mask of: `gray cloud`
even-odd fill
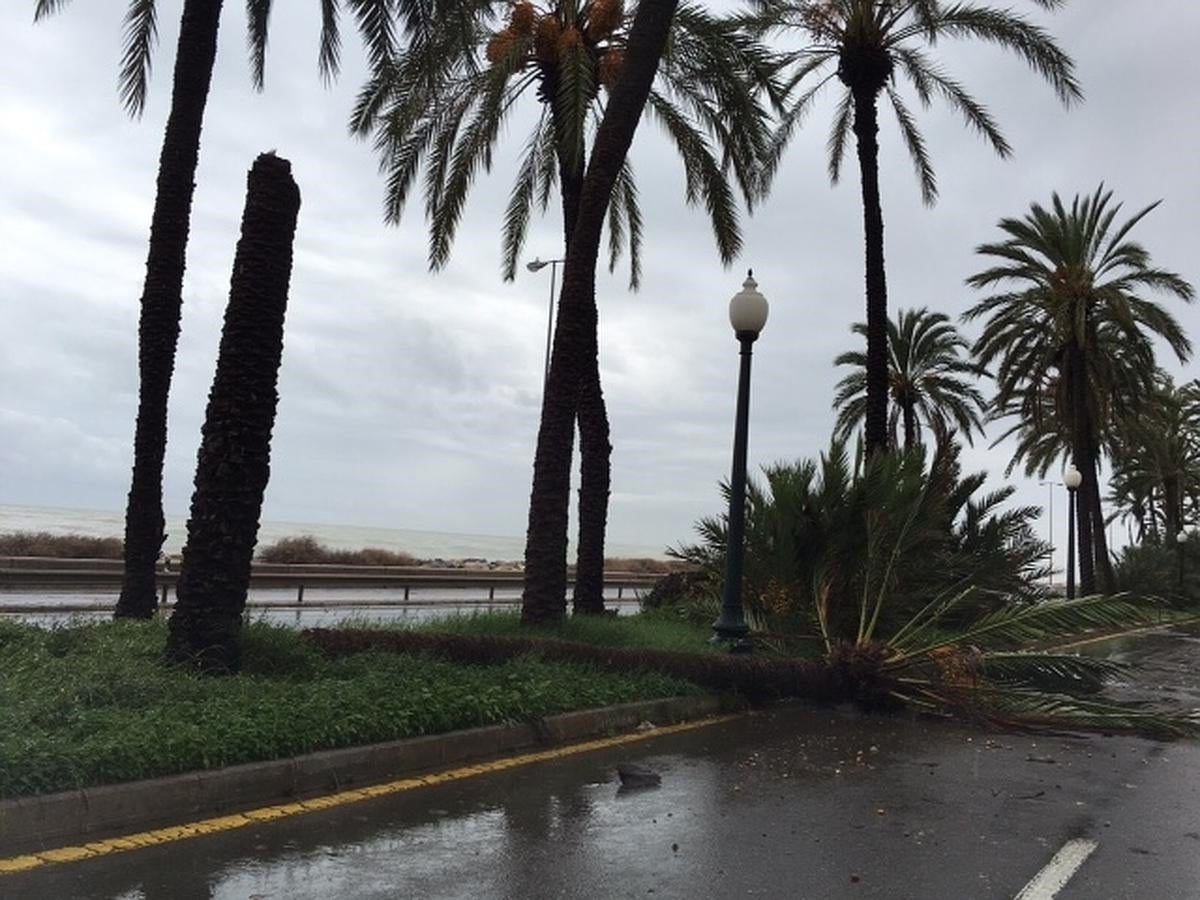
[[[514,118],[492,172],[477,181],[448,267],[430,275],[419,196],[396,229],[381,223],[382,184],[369,146],[345,136],[345,121],[362,69],[347,33],[345,77],[326,91],[316,75],[315,10],[276,11],[264,95],[250,90],[238,10],[226,12],[198,174],[166,474],[168,513],[186,514],[200,426],[213,368],[249,164],[268,148],[291,159],[303,193],[266,514],[276,520],[355,523],[474,533],[523,534],[540,398],[549,271],[501,282],[498,226],[524,121]],[[6,347],[0,363],[0,502],[120,509],[127,487],[136,387],[136,321],[157,157],[169,93],[178,4],[161,10],[162,41],[145,118],[125,119],[115,95],[121,9],[80,3],[34,28],[29,3],[0,7],[0,143],[6,155],[0,175],[0,324]],[[717,482],[728,473],[736,360],[725,307],[750,265],[772,304],[770,323],[755,349],[751,465],[815,454],[828,444],[835,355],[853,345],[848,327],[863,316],[861,220],[854,156],[847,157],[844,183],[830,187],[824,166],[829,104],[816,108],[785,159],[772,196],[745,224],[745,253],[731,270],[721,267],[702,211],[685,209],[680,167],[652,122],[640,131],[633,151],[647,219],[643,288],[631,295],[624,266],[600,280],[602,366],[615,443],[610,539],[655,547],[689,538],[695,518],[719,510]],[[944,108],[920,113],[942,192],[936,208],[924,208],[893,124],[883,116],[881,170],[891,307],[928,305],[957,316],[972,300],[962,280],[979,266],[972,248],[995,235],[995,222],[1059,191],[1069,196],[1105,181],[1131,209],[1165,198],[1138,233],[1158,262],[1198,282],[1191,217],[1199,205],[1197,63],[1188,42],[1200,20],[1191,0],[1075,4],[1045,20],[1076,60],[1088,100],[1068,112],[1015,58],[988,49],[939,46],[938,58],[993,110],[1015,149],[1012,160],[1000,160]],[[560,255],[558,217],[552,213],[532,227],[525,257]],[[982,443],[964,454],[968,468],[988,468],[999,483],[1011,449]],[[1045,489],[1018,477],[1018,503],[1045,503]],[[1191,333],[1200,325],[1196,308],[1175,310]]]

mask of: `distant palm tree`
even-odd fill
[[[1143,408],[1117,422],[1110,440],[1112,459],[1109,500],[1120,512],[1133,518],[1139,526],[1139,540],[1150,534],[1164,534],[1170,541],[1195,514],[1197,498],[1200,494],[1200,381],[1194,380],[1178,388],[1167,373],[1159,371],[1153,390]],[[1189,504],[1194,512],[1191,518],[1186,514]]]
[[[986,408],[984,398],[972,382],[985,373],[965,356],[969,353],[969,344],[958,332],[947,315],[924,308],[916,310],[900,310],[897,319],[888,321],[889,380],[892,409],[889,426],[891,444],[898,445],[898,429],[903,426],[905,451],[921,443],[921,422],[933,433],[939,446],[945,444],[957,430],[970,444],[975,431],[982,433],[982,417]],[[837,356],[835,364],[856,367],[837,384],[833,407],[839,409],[835,435],[844,440],[863,423],[866,411],[866,353],[852,350]],[[850,330],[865,338],[867,331],[865,323],[855,323]]]
[[[398,223],[423,165],[425,210],[429,224],[431,269],[446,265],[469,190],[480,171],[487,171],[506,122],[522,97],[532,94],[541,107],[521,154],[502,228],[502,274],[507,281],[514,277],[534,206],[544,211],[556,186],[561,198],[564,246],[569,253],[578,218],[589,145],[604,108],[602,88],[611,91],[625,69],[632,15],[620,0],[553,1],[543,6],[504,0],[472,0],[431,24],[413,19],[404,51],[376,68],[362,92],[350,125],[354,134],[373,134],[386,178],[385,219]],[[686,200],[706,208],[723,262],[735,258],[742,244],[733,181],[749,207],[756,197],[755,170],[769,139],[767,115],[757,95],[771,88],[772,56],[728,21],[716,18],[692,4],[680,5],[646,106],[663,126],[684,166]],[[575,611],[602,612],[604,537],[610,481],[609,425],[597,364],[588,364],[574,393],[581,445],[581,473]],[[625,161],[617,173],[607,214],[610,271],[627,245],[630,255],[630,285],[636,288],[640,278],[642,219],[632,167]]]
[[[988,111],[929,56],[928,49],[949,38],[992,44],[1014,52],[1051,84],[1065,104],[1082,96],[1070,60],[1047,31],[1009,9],[930,0],[750,0],[756,13],[747,20],[756,29],[797,31],[808,44],[795,53],[791,85],[803,88],[784,116],[763,177],[769,181],[795,128],[823,89],[836,78],[846,89],[838,103],[828,141],[830,179],[836,184],[852,132],[857,146],[864,218],[867,343],[865,441],[868,454],[888,447],[888,402],[887,305],[883,224],[879,188],[878,101],[883,94],[893,109],[927,204],[936,200],[936,181],[927,149],[912,112],[895,87],[898,76],[904,77],[926,108],[936,96],[945,101],[1004,158],[1012,151]],[[1065,0],[1031,0],[1038,7],[1054,10]]]
[[[125,520],[125,566],[116,617],[149,618],[156,606],[155,569],[165,537],[162,498],[162,472],[166,446],[167,405],[180,327],[182,286],[201,130],[215,59],[222,0],[185,0],[176,52],[171,107],[165,129],[159,165],[139,323],[139,399],[134,442],[134,462]],[[157,40],[157,0],[130,0],[127,10],[118,94],[130,115],[140,115],[145,106],[153,50]],[[389,54],[393,30],[389,16],[393,0],[348,0],[372,57]],[[271,0],[247,0],[248,38],[254,84],[261,89]],[[318,64],[326,79],[336,74],[339,62],[338,0],[318,0],[322,21]],[[70,0],[36,0],[35,21],[61,10]]]
[[[977,252],[998,261],[966,281],[977,289],[1008,288],[978,301],[963,317],[968,320],[985,319],[984,330],[972,348],[980,365],[995,366],[997,410],[1015,416],[1025,441],[1021,452],[1038,453],[1043,473],[1069,441],[1069,457],[1083,474],[1078,507],[1081,589],[1086,593],[1095,590],[1095,570],[1098,566],[1107,591],[1112,589],[1111,563],[1108,557],[1097,476],[1102,443],[1116,419],[1143,406],[1157,373],[1152,338],[1162,338],[1181,362],[1191,355],[1191,344],[1175,318],[1144,295],[1147,291],[1164,292],[1189,302],[1195,294],[1191,285],[1177,274],[1152,266],[1147,250],[1127,236],[1158,203],[1152,204],[1118,226],[1113,223],[1121,208],[1102,184],[1092,196],[1075,199],[1068,209],[1055,193],[1049,210],[1035,203],[1023,219],[1003,218],[998,225],[1007,238],[977,247]]]

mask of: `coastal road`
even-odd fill
[[[1200,898],[1200,744],[1097,736],[1079,737],[1000,733],[903,716],[885,717],[793,706],[620,748],[492,774],[220,834],[0,878],[0,897],[147,900],[265,900],[269,898],[726,898],[1001,898],[1091,900]],[[1139,637],[1116,650],[1147,661],[1139,686],[1185,705],[1195,698],[1197,636],[1181,631]],[[631,761],[661,772],[661,787],[622,791],[614,769]]]

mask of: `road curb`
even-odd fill
[[[370,745],[318,752],[308,755],[105,786],[0,801],[0,853],[19,852],[211,817],[289,800],[301,799],[390,780],[403,776],[501,756],[536,747],[548,747],[630,730],[642,723],[672,724],[745,707],[737,697],[707,695],[632,703],[561,714],[530,723],[491,726]]]

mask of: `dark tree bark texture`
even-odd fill
[[[884,233],[878,174],[878,140],[877,91],[871,86],[856,86],[851,87],[854,101],[854,130],[859,164],[864,220],[866,309],[867,326],[865,448],[867,456],[888,449],[887,409],[888,397],[887,326],[887,297],[884,258]]]
[[[652,84],[679,0],[642,0],[629,36],[622,75],[613,90],[597,132],[580,197],[579,212],[566,257],[551,363],[536,450],[526,546],[522,621],[528,624],[548,624],[562,620],[566,605],[566,557],[570,472],[578,393],[586,367],[596,365],[597,353],[595,275],[602,227],[615,180],[625,159]]]
[[[584,359],[576,399],[576,420],[579,428],[581,462],[578,507],[578,536],[573,611],[578,614],[603,615],[604,549],[611,478],[611,449],[609,423],[601,386],[598,353],[590,360]],[[584,177],[585,150],[580,146],[573,157],[559,151],[559,169],[563,211],[564,247],[568,253],[577,220]]]
[[[156,605],[155,568],[165,539],[162,500],[162,475],[167,435],[167,406],[180,326],[182,284],[202,124],[216,52],[222,0],[187,0],[184,5],[175,63],[172,100],[161,151],[139,323],[139,398],[134,443],[134,465],[126,509],[123,582],[115,613],[118,618],[150,618]]]
[[[238,640],[264,492],[269,478],[270,439],[277,407],[277,375],[281,360],[284,322],[300,196],[288,161],[270,154],[259,156],[249,174],[246,205],[235,260],[216,373],[206,413],[175,609],[169,622],[168,658],[216,674],[238,671],[240,663]]]

